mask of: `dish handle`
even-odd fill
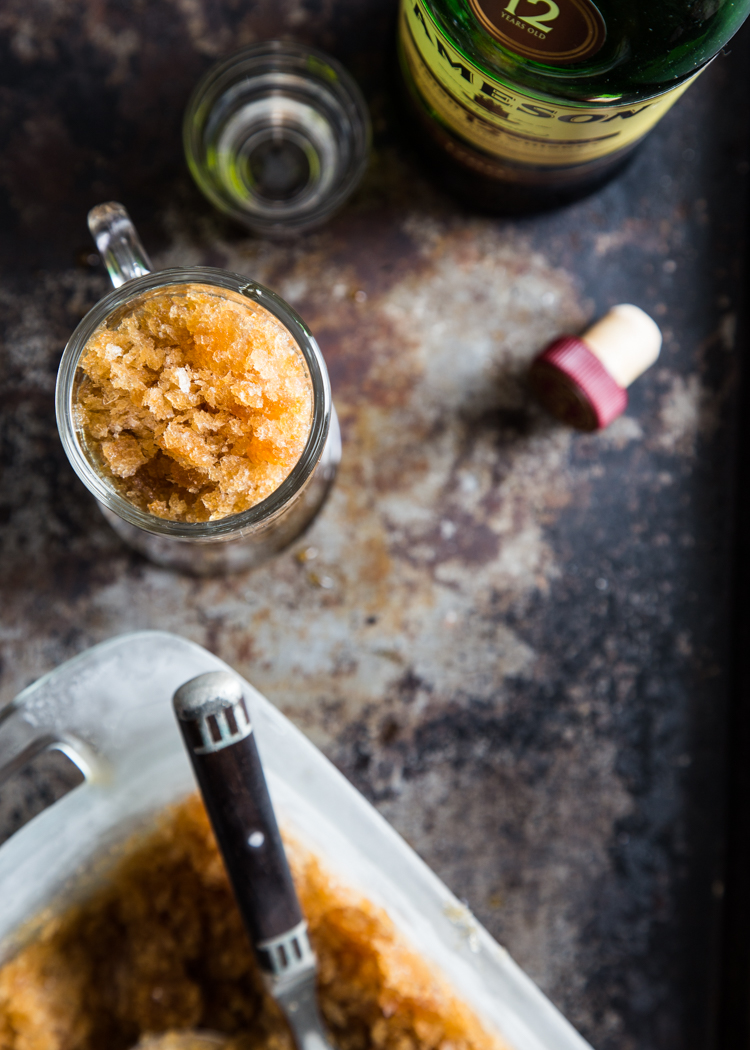
[[[42,724],[35,724],[29,720],[23,706],[12,702],[0,714],[0,787],[44,753],[54,751],[64,754],[79,771],[85,781],[92,781],[103,763],[85,743],[73,736],[63,733],[52,727]]]

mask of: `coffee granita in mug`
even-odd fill
[[[312,424],[313,392],[309,370],[294,338],[279,319],[261,305],[230,290],[202,284],[179,284],[138,295],[96,329],[79,359],[80,376],[74,396],[75,420],[101,473],[124,498],[142,510],[164,519],[186,522],[213,521],[248,510],[272,494],[290,474],[305,448]]]

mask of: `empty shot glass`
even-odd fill
[[[204,266],[154,271],[123,205],[109,202],[90,211],[88,223],[115,288],[83,318],[64,350],[58,374],[56,397],[57,422],[64,449],[76,473],[97,500],[106,520],[125,541],[157,564],[200,575],[243,571],[268,560],[299,536],[320,510],[335,476],[341,453],[341,438],[325,363],[315,339],[295,311],[272,291],[242,275]],[[207,471],[241,508],[247,502],[240,483],[274,467],[272,440],[285,441],[276,419],[265,420],[242,405],[266,405],[266,390],[232,371],[212,385],[210,373],[180,366],[179,348],[171,349],[173,318],[191,313],[199,326],[198,353],[211,352],[214,322],[225,354],[235,352],[221,311],[232,315],[228,321],[242,325],[247,312],[267,326],[270,353],[265,350],[260,369],[268,374],[274,345],[281,345],[302,383],[307,415],[302,421],[299,457],[279,485],[257,502],[238,512],[212,512],[213,503],[202,504],[200,462],[203,449]],[[156,339],[145,333],[140,363],[132,364],[133,352],[123,353],[122,324],[145,315]],[[93,387],[89,370],[81,366],[92,346],[98,347],[97,367],[108,372],[106,388]],[[156,443],[142,433],[144,414],[157,422]],[[185,513],[185,498],[198,500],[204,521]],[[209,329],[200,314],[201,303],[208,303]],[[230,454],[227,460],[221,447],[223,425]],[[221,406],[236,395],[234,415]],[[166,368],[172,378],[166,386],[162,380]],[[165,443],[174,459],[163,459]],[[153,472],[143,483],[140,469]],[[158,474],[149,457],[163,465]],[[132,413],[126,398],[134,391]],[[270,383],[284,380],[271,372]]]
[[[213,205],[256,232],[272,236],[285,236],[315,227],[332,215],[357,187],[367,165],[371,134],[368,110],[356,82],[336,60],[312,48],[291,42],[270,41],[247,47],[211,68],[198,84],[188,104],[182,129],[187,163],[198,186]]]

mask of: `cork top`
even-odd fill
[[[602,364],[621,388],[627,388],[658,359],[662,343],[661,331],[655,321],[639,307],[629,304],[621,304],[614,307],[582,335],[581,339]]]
[[[534,393],[548,411],[564,422],[579,429],[590,431],[606,427],[625,410],[627,403],[627,387],[657,360],[663,339],[658,326],[643,310],[630,304],[621,304],[614,307],[581,336],[564,336],[551,343],[532,363],[529,379]]]

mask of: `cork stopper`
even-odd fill
[[[629,304],[621,304],[614,307],[582,335],[581,339],[598,359],[620,387],[627,388],[658,359],[662,343],[661,331],[655,321],[639,307]]]
[[[621,304],[614,307],[580,337],[565,336],[552,342],[532,363],[529,379],[533,391],[547,410],[564,422],[579,429],[590,431],[606,427],[625,410],[627,403],[626,388],[657,360],[663,339],[658,326],[644,311],[630,304]]]

